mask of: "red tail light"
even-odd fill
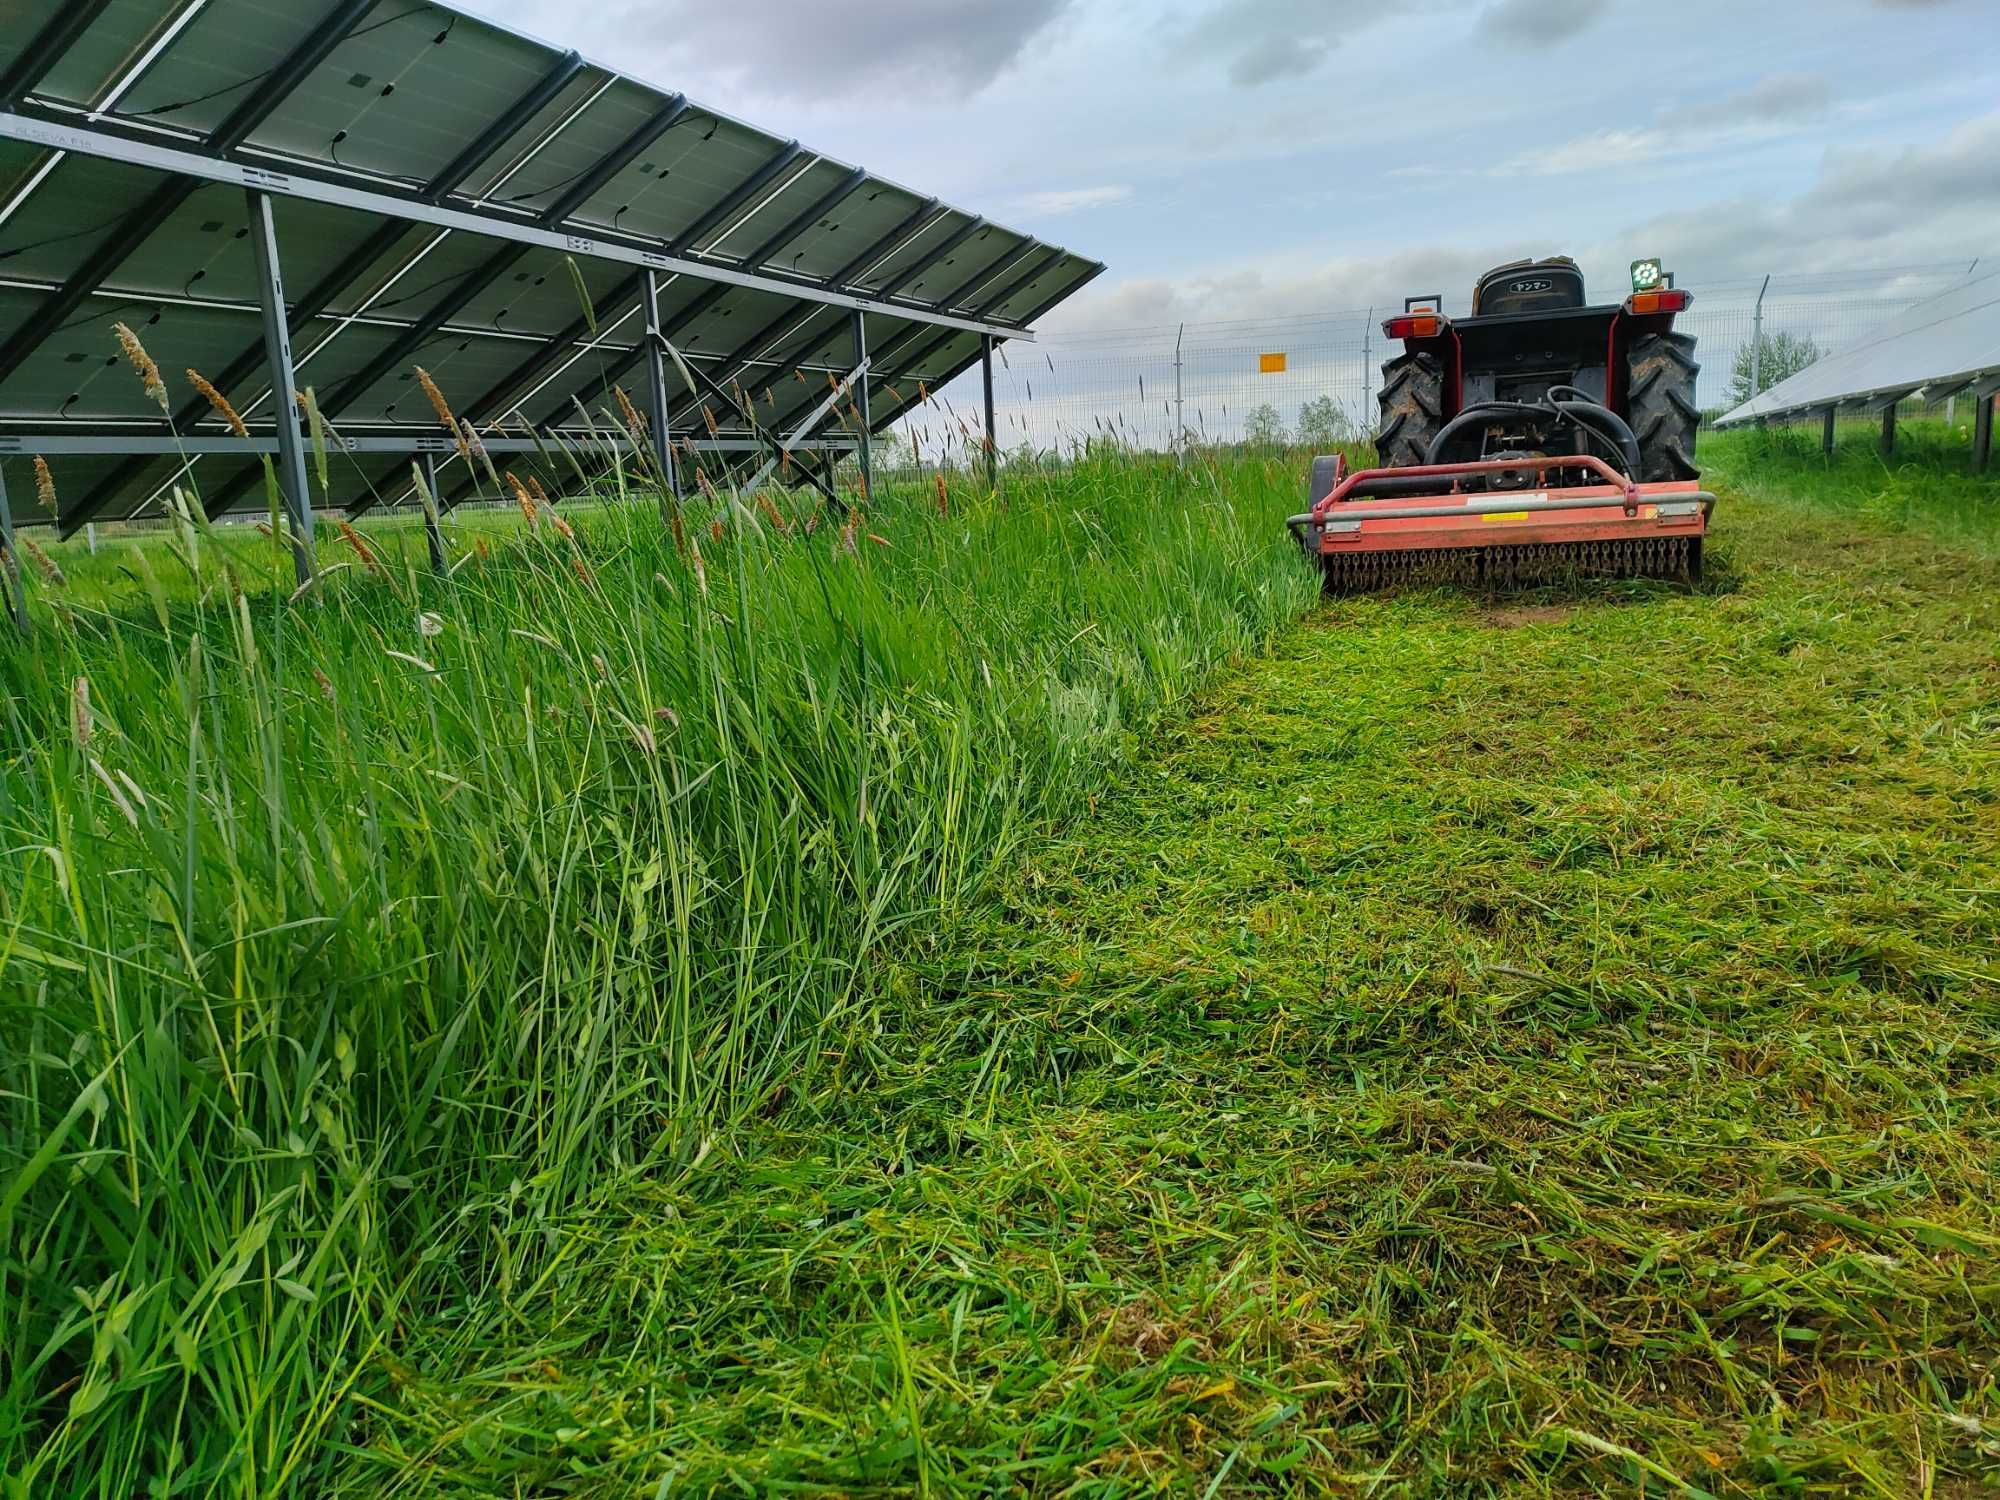
[[[1683,290],[1668,289],[1634,293],[1628,300],[1625,311],[1634,315],[1671,314],[1683,311],[1691,304],[1691,293]]]
[[[1438,336],[1445,324],[1445,320],[1437,314],[1420,314],[1395,317],[1387,320],[1383,325],[1385,334],[1390,339],[1432,338]]]

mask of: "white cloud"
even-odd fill
[[[1126,201],[1133,197],[1132,188],[1123,184],[1029,193],[1014,200],[1013,206],[1017,212],[1038,217],[1054,217],[1097,208]]]
[[[1828,153],[1818,177],[1796,194],[1700,201],[1603,231],[1580,243],[1555,230],[1369,255],[1271,256],[1199,268],[1177,276],[1109,277],[1043,321],[1050,334],[1233,320],[1298,319],[1327,313],[1399,306],[1404,295],[1444,290],[1449,301],[1462,303],[1478,273],[1509,260],[1560,252],[1576,255],[1592,285],[1618,284],[1628,262],[1640,253],[1663,255],[1685,284],[1734,279],[1772,271],[1813,274],[1968,260],[1989,248],[2000,213],[2000,176],[1991,166],[2000,156],[2000,111],[1962,125],[1934,144],[1902,149]]]
[[[695,3],[691,0],[610,0],[596,8],[572,6],[560,0],[471,0],[476,7],[501,19],[568,42],[590,41],[621,66],[636,54],[653,64],[640,70],[670,87],[689,77],[711,81],[689,92],[715,98],[714,80],[724,81],[727,91],[769,100],[901,96],[923,99],[963,98],[987,88],[1069,11],[1076,0],[875,0],[857,5],[828,0],[756,0],[752,3]]]

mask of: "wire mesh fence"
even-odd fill
[[[1378,308],[1270,319],[1060,335],[1003,348],[995,368],[996,421],[1000,448],[1010,454],[1064,449],[1107,436],[1147,450],[1169,450],[1182,432],[1190,442],[1330,442],[1372,431],[1381,361],[1401,349],[1383,340],[1379,321],[1391,310]],[[1695,301],[1675,326],[1697,337],[1698,401],[1711,419],[1750,395],[1750,349],[1760,328],[1766,355],[1789,345],[1819,358],[1834,353],[1886,320],[1966,279],[1978,263],[1957,262],[1817,275],[1776,275],[1707,283],[1683,280]],[[939,393],[941,400],[903,425],[900,458],[915,463],[957,459],[980,422],[980,376],[975,368]],[[1791,369],[1784,359],[1772,358],[1757,387],[1766,390]],[[1447,313],[1465,313],[1469,294],[1446,298]]]

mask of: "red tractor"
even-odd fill
[[[1376,446],[1382,467],[1349,473],[1342,456],[1314,458],[1308,488],[1309,510],[1288,523],[1304,548],[1322,562],[1329,592],[1351,592],[1401,583],[1467,583],[1502,587],[1579,575],[1700,580],[1702,546],[1715,497],[1697,485],[1694,338],[1674,331],[1674,319],[1691,301],[1652,260],[1634,263],[1632,294],[1621,303],[1589,306],[1575,261],[1555,257],[1503,265],[1478,278],[1469,317],[1447,318],[1437,296],[1411,299],[1383,328],[1405,351],[1384,365]]]

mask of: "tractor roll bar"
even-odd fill
[[[1608,484],[1623,490],[1626,508],[1635,508],[1638,502],[1637,484],[1598,456],[1585,454],[1513,459],[1481,460],[1455,463],[1360,470],[1348,476],[1326,496],[1314,503],[1312,515],[1318,518],[1333,506],[1351,498],[1357,489],[1370,481],[1386,479],[1437,479],[1469,474],[1534,469],[1540,487],[1551,470],[1586,468]]]

